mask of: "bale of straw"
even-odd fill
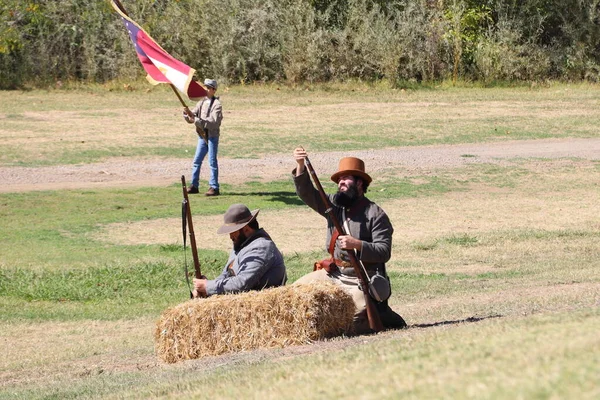
[[[253,349],[280,347],[310,343],[312,341],[335,336],[350,332],[355,308],[351,295],[339,287],[327,282],[317,282],[310,284],[278,287],[261,291],[215,296],[204,299],[191,300],[164,311],[156,326],[155,335],[155,349],[158,356],[167,363]]]

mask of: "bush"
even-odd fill
[[[535,0],[524,2],[501,0],[454,0],[450,1],[412,0],[139,0],[124,3],[131,17],[171,54],[196,69],[199,78],[212,77],[228,82],[285,81],[292,83],[354,79],[405,82],[433,81],[446,79],[477,80],[489,83],[501,80],[537,80],[556,79],[597,81],[600,77],[600,7],[592,0]],[[3,0],[0,4],[0,89],[12,89],[30,86],[50,86],[61,80],[103,83],[115,79],[135,79],[144,75],[121,20],[106,0],[40,0],[25,2],[18,0]]]

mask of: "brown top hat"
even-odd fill
[[[253,220],[254,220],[259,212],[259,209],[254,210],[251,212],[245,205],[241,204],[232,204],[228,209],[224,215],[224,224],[217,230],[217,234],[228,234],[237,231],[241,229]]]
[[[357,176],[363,179],[366,183],[370,183],[372,179],[365,171],[365,167],[364,162],[360,159],[353,157],[345,157],[340,160],[339,164],[338,171],[331,176],[331,180],[336,183],[338,183],[340,177],[346,175],[350,175]]]

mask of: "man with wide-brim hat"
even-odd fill
[[[307,153],[302,147],[294,149],[294,156],[297,166],[292,172],[297,194],[311,208],[326,218],[328,222],[325,248],[330,255],[328,259],[315,263],[315,270],[296,281],[295,285],[318,281],[329,281],[341,286],[352,295],[356,308],[353,324],[354,332],[358,334],[371,332],[368,321],[365,296],[359,285],[359,280],[349,260],[348,252],[353,252],[360,263],[365,269],[370,280],[369,291],[379,311],[384,328],[405,328],[406,324],[402,317],[393,311],[388,304],[388,299],[391,294],[391,287],[385,264],[391,257],[393,227],[385,211],[365,196],[372,179],[366,171],[364,160],[354,157],[344,157],[339,161],[338,170],[330,178],[338,185],[337,193],[327,195],[333,207],[330,211],[322,200],[319,192],[314,186],[305,167]],[[327,214],[334,212],[338,220],[342,223],[347,234],[339,234]]]
[[[202,279],[194,279],[193,297],[205,297],[218,294],[235,293],[284,285],[287,279],[286,270],[282,254],[265,230],[259,227],[257,217],[259,210],[250,211],[248,207],[242,204],[232,204],[224,214],[223,223],[217,230],[217,234],[228,234],[233,243],[233,248],[222,272],[215,280]]]

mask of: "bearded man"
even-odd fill
[[[388,290],[386,298],[373,299],[385,328],[406,328],[406,322],[388,306],[387,298],[392,291],[385,268],[385,264],[391,257],[393,226],[384,210],[365,196],[372,179],[365,171],[364,161],[354,157],[345,157],[339,161],[338,171],[330,177],[338,186],[337,193],[327,195],[333,206],[332,210],[328,211],[320,196],[319,192],[314,186],[305,167],[306,151],[302,148],[296,148],[293,155],[297,165],[292,172],[297,194],[306,205],[328,219],[326,247],[332,258],[315,264],[315,270],[296,281],[294,284],[303,284],[315,281],[329,281],[341,286],[352,295],[356,308],[353,323],[354,333],[359,334],[370,332],[364,294],[359,285],[359,281],[346,253],[351,250],[364,267],[369,278],[379,274],[387,280]],[[327,216],[327,212],[335,213],[338,220],[344,224],[347,235],[340,234]]]
[[[256,218],[259,210],[250,211],[244,204],[232,204],[224,215],[224,224],[217,230],[217,234],[228,234],[233,243],[233,248],[230,253],[228,260],[221,274],[215,280],[209,280],[204,277],[200,279],[194,279],[194,286],[193,297],[206,297],[217,294],[236,293],[285,285],[287,278],[283,256],[271,238],[264,229],[260,228]]]

